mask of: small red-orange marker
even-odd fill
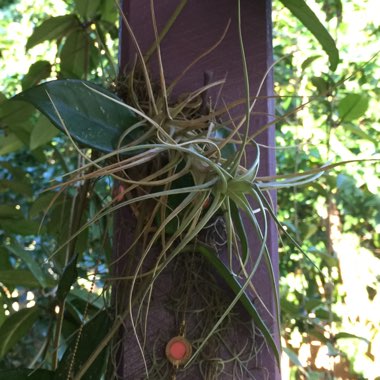
[[[188,340],[181,336],[178,336],[173,338],[167,343],[165,351],[167,359],[175,366],[183,365],[190,359],[192,352],[192,347]]]

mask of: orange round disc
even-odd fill
[[[184,364],[188,361],[191,356],[192,350],[191,344],[182,336],[178,336],[173,338],[167,343],[165,352],[168,360],[174,365],[178,366]]]

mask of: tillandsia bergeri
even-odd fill
[[[130,247],[121,255],[130,260],[128,270],[118,275],[123,283],[125,304],[96,317],[87,324],[94,326],[111,316],[108,329],[97,346],[81,365],[75,363],[81,335],[88,337],[89,333],[85,326],[68,352],[62,365],[69,378],[80,379],[91,366],[95,365],[107,346],[118,337],[118,331],[126,322],[130,326],[144,361],[147,377],[167,374],[168,366],[161,370],[156,358],[147,358],[145,347],[148,319],[152,294],[160,276],[171,266],[181,266],[185,279],[182,294],[204,287],[207,291],[210,301],[201,307],[207,310],[204,329],[195,329],[200,336],[193,344],[195,350],[184,365],[198,364],[207,379],[222,371],[225,364],[221,358],[214,367],[211,359],[205,368],[205,352],[216,346],[226,346],[222,331],[228,331],[227,322],[236,323],[236,305],[243,309],[251,324],[242,326],[253,336],[259,332],[279,363],[280,353],[267,322],[260,315],[251,295],[255,293],[253,277],[262,263],[266,265],[270,287],[276,300],[275,324],[279,326],[279,316],[276,281],[267,244],[269,217],[302,250],[277,220],[268,191],[310,183],[337,164],[331,164],[302,173],[270,177],[258,177],[261,147],[250,133],[250,120],[267,73],[262,80],[256,96],[251,97],[242,36],[240,35],[246,98],[218,108],[208,102],[204,94],[211,89],[222,89],[224,80],[207,83],[197,90],[173,100],[172,93],[179,78],[167,85],[160,53],[160,38],[155,22],[153,0],[151,3],[156,42],[150,53],[156,52],[159,66],[158,80],[148,69],[149,54],[142,54],[126,17],[122,18],[138,53],[137,61],[126,75],[117,80],[113,92],[92,83],[80,80],[61,80],[44,83],[17,95],[14,100],[30,102],[56,126],[66,134],[84,163],[77,171],[70,173],[70,179],[55,186],[61,192],[80,183],[81,195],[78,202],[76,225],[65,245],[67,249],[66,266],[57,294],[61,317],[64,312],[65,300],[76,275],[76,240],[81,233],[107,216],[129,206],[137,225]],[[81,213],[86,206],[86,199],[92,184],[104,177],[111,178],[116,190],[113,197],[86,222],[82,222]],[[241,351],[230,353],[230,359],[243,375],[246,364],[256,353],[250,346]],[[191,310],[191,301],[182,305],[177,295],[170,307],[175,312],[184,307]],[[255,159],[247,167],[245,157],[247,145],[255,148]],[[259,242],[253,255],[247,231],[254,231]],[[244,107],[245,111],[241,118],[231,117],[231,110],[238,106]],[[210,229],[219,234],[219,243],[209,238],[206,231]],[[218,47],[228,29],[227,24],[225,33],[202,57]],[[57,353],[61,326],[57,322],[55,347]],[[229,288],[232,296],[225,301],[221,289]],[[117,279],[110,267],[109,284]],[[114,266],[123,258],[119,257],[110,266]],[[196,61],[183,71],[184,76]],[[215,277],[223,280],[221,288]],[[56,356],[54,369],[59,368]],[[239,30],[241,25],[239,8]],[[190,318],[181,316],[179,320]]]

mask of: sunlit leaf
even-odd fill
[[[283,347],[283,350],[287,355],[293,364],[294,364],[298,367],[303,367],[302,362],[301,364],[300,360],[295,352],[287,347]]]
[[[65,132],[65,128],[60,118],[61,117],[69,133],[76,141],[105,152],[110,152],[115,149],[122,134],[129,127],[135,124],[137,120],[133,113],[126,108],[112,101],[111,99],[118,99],[115,95],[104,89],[91,83],[77,80],[63,80],[59,81],[53,81],[42,84],[17,95],[15,99],[24,100],[31,103],[43,113],[57,127]],[[125,141],[125,144],[133,140],[141,132],[132,132]],[[96,90],[99,92],[92,91],[91,88]],[[100,95],[103,94],[109,98]]]
[[[331,70],[335,70],[339,62],[339,52],[337,48],[334,40],[315,14],[307,4],[304,0],[280,0],[284,6],[288,8],[294,16],[298,18],[301,22],[315,37],[320,43],[322,47],[329,56],[330,66]]]
[[[36,307],[31,308],[23,309],[9,316],[0,328],[0,358],[4,357],[4,356],[31,328],[37,319],[39,314],[39,309]]]
[[[369,344],[370,342],[369,340],[365,338],[351,333],[345,332],[340,332],[336,334],[335,333],[334,338],[335,340],[344,339],[358,339],[363,341]]]
[[[342,122],[345,121],[352,121],[359,118],[363,116],[367,110],[369,105],[369,99],[367,95],[363,94],[355,94],[351,93],[353,94],[349,94],[345,97],[339,102],[338,107],[339,116]]]
[[[51,66],[50,62],[42,60],[43,61],[38,61],[31,65],[28,72],[21,81],[23,90],[25,90],[40,83],[43,79],[45,79],[49,77],[51,73]]]
[[[88,20],[92,19],[98,12],[101,4],[103,2],[100,0],[74,0],[75,6],[75,11],[81,16],[85,19]],[[109,3],[113,2],[107,1],[105,2]]]
[[[51,17],[42,22],[43,23],[35,28],[32,34],[29,38],[26,45],[27,50],[45,41],[50,41],[56,39],[62,38],[68,34],[72,30],[80,26],[78,18],[72,14],[61,16]]]

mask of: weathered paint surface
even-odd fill
[[[214,44],[221,37],[230,19],[231,25],[224,39],[218,48],[201,60],[185,75],[176,88],[177,94],[197,89],[204,84],[204,72],[213,72],[213,80],[228,78],[222,92],[222,99],[227,103],[244,97],[243,73],[237,26],[237,2],[230,0],[189,0],[187,5],[166,37],[161,47],[166,80],[169,83],[180,74],[187,65]],[[241,0],[243,33],[250,77],[251,94],[256,95],[257,89],[272,60],[271,9],[271,0]],[[169,339],[177,334],[173,316],[161,305],[160,300],[165,298],[165,290],[171,286],[171,277],[163,275],[158,285],[152,306],[154,318],[149,321],[147,348],[155,342],[158,335]],[[150,4],[149,0],[123,0],[123,8],[131,24],[142,51],[146,51],[153,41],[153,32],[151,19]],[[133,337],[127,332],[124,336],[118,364],[119,376],[124,379],[144,379],[143,365]],[[269,75],[259,95],[265,98],[257,102],[251,124],[251,131],[256,130],[267,123],[274,112],[273,100],[264,96],[272,95],[273,77]],[[115,253],[122,252],[130,245],[133,224],[129,210],[120,210],[116,217],[116,224],[119,228],[115,236]],[[272,355],[264,349],[252,365],[252,373],[255,379],[279,380],[280,376]],[[275,306],[265,267],[263,265],[253,279],[256,288],[269,311],[274,314]],[[133,60],[135,53],[126,30],[123,26],[121,30],[120,64],[123,69]],[[158,0],[156,4],[156,14],[159,28],[164,25],[180,1],[174,0]],[[262,149],[260,175],[271,175],[275,173],[274,149]],[[278,269],[277,248],[277,239],[275,226],[271,222],[269,232],[268,245],[271,253],[274,269]],[[258,140],[262,145],[274,146],[274,131],[271,127],[259,136]],[[176,379],[202,379],[197,371],[189,371],[179,375]],[[254,159],[254,150],[248,152],[247,159]],[[122,260],[116,272],[124,270]],[[268,324],[273,326],[273,320],[267,315]],[[255,241],[251,240],[251,246],[254,252]],[[152,72],[157,71],[153,60]],[[232,377],[227,375],[219,379],[229,379]]]

